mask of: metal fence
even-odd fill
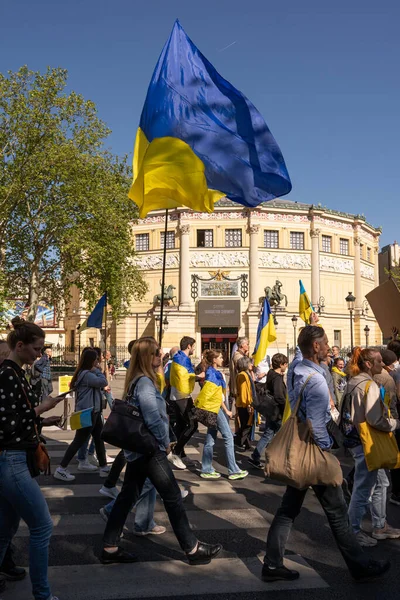
[[[53,373],[69,372],[75,369],[79,361],[80,352],[84,349],[77,346],[72,347],[70,346],[52,345],[52,349],[51,368]],[[129,359],[129,354],[126,346],[112,346],[106,349],[111,352],[111,363],[117,368],[122,367],[124,362]]]

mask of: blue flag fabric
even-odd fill
[[[212,212],[215,201],[224,196],[247,207],[255,207],[261,203],[289,193],[292,185],[281,151],[261,114],[244,95],[220,75],[189,38],[177,20],[155,68],[145,102],[136,139],[134,161],[134,180],[128,196],[138,204],[142,218],[151,210],[184,205],[198,211]]]
[[[80,329],[81,333],[84,329],[91,328],[96,328],[101,329],[103,324],[104,316],[104,312],[107,306],[107,294],[105,293],[100,299],[97,303],[95,307],[92,312],[85,321],[81,324]]]
[[[270,343],[276,340],[277,338],[274,321],[269,302],[266,297],[264,300],[262,312],[258,326],[256,343],[253,355],[254,365],[258,366],[260,362],[265,359],[267,349]]]

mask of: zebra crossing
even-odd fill
[[[137,537],[130,533],[134,517],[130,514],[122,543],[140,556],[140,562],[127,565],[102,565],[98,560],[104,524],[98,510],[109,501],[98,493],[104,481],[95,473],[79,472],[75,460],[71,463],[69,469],[77,478],[67,483],[43,476],[38,480],[48,503],[54,526],[49,559],[49,576],[53,592],[62,600],[125,600],[137,598],[178,597],[196,595],[252,593],[326,588],[330,587],[305,560],[297,555],[290,555],[286,561],[287,567],[300,570],[300,579],[290,582],[263,583],[260,578],[267,528],[273,516],[268,510],[268,502],[264,501],[265,495],[275,495],[278,503],[277,486],[266,483],[261,474],[234,483],[225,478],[215,481],[208,481],[200,478],[195,466],[201,455],[202,431],[193,438],[187,454],[195,464],[186,471],[174,471],[179,484],[190,492],[185,501],[189,521],[201,540],[210,543],[221,541],[224,551],[209,566],[189,567],[173,533],[161,501],[156,500],[155,523],[166,526],[167,532],[160,536]],[[54,470],[73,436],[73,432],[47,431],[48,448]],[[9,584],[1,600],[22,600],[31,598],[30,581],[28,577],[23,581]],[[15,542],[19,564],[28,565],[28,532],[25,524],[21,523]],[[107,447],[108,456],[116,456],[118,449]],[[222,453],[222,447],[216,444],[218,458]],[[227,471],[217,463],[223,475]]]

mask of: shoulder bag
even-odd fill
[[[298,412],[305,387],[313,375],[309,375],[301,390],[296,406],[291,415],[268,445],[265,454],[266,459],[265,468],[266,476],[275,479],[295,488],[302,489],[315,485],[322,485],[341,486],[343,479],[343,473],[339,462],[334,455],[327,451],[323,451],[313,440],[309,426],[298,418]]]
[[[128,399],[133,397],[134,390],[140,377],[132,382],[126,401],[115,399],[111,412],[103,427],[101,435],[101,439],[105,442],[124,450],[140,453],[148,457],[154,455],[158,447],[157,441],[144,422],[140,408],[128,403]]]

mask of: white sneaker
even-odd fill
[[[78,470],[82,471],[91,472],[96,472],[98,471],[98,467],[93,464],[90,463],[87,458],[83,461],[79,461]]]
[[[187,469],[186,465],[183,462],[180,457],[179,457],[171,452],[167,455],[167,458],[172,465],[179,469],[183,470]]]
[[[67,469],[63,469],[62,467],[57,467],[56,471],[54,472],[53,477],[62,481],[71,481],[75,480],[75,476],[70,473]]]
[[[88,462],[92,465],[99,467],[99,464],[97,459],[95,455],[88,455],[87,458]]]
[[[189,491],[182,489],[181,490],[181,496],[183,500],[189,495]]]
[[[106,454],[106,460],[107,464],[112,464],[114,462],[115,458],[116,457],[112,457]]]
[[[103,495],[112,499],[116,499],[120,491],[117,487],[108,488],[104,486],[102,486],[99,491],[99,493]]]
[[[100,470],[99,475],[100,473],[100,477],[105,478],[108,476],[111,469],[111,467],[109,466],[103,466],[105,467],[101,467]]]

